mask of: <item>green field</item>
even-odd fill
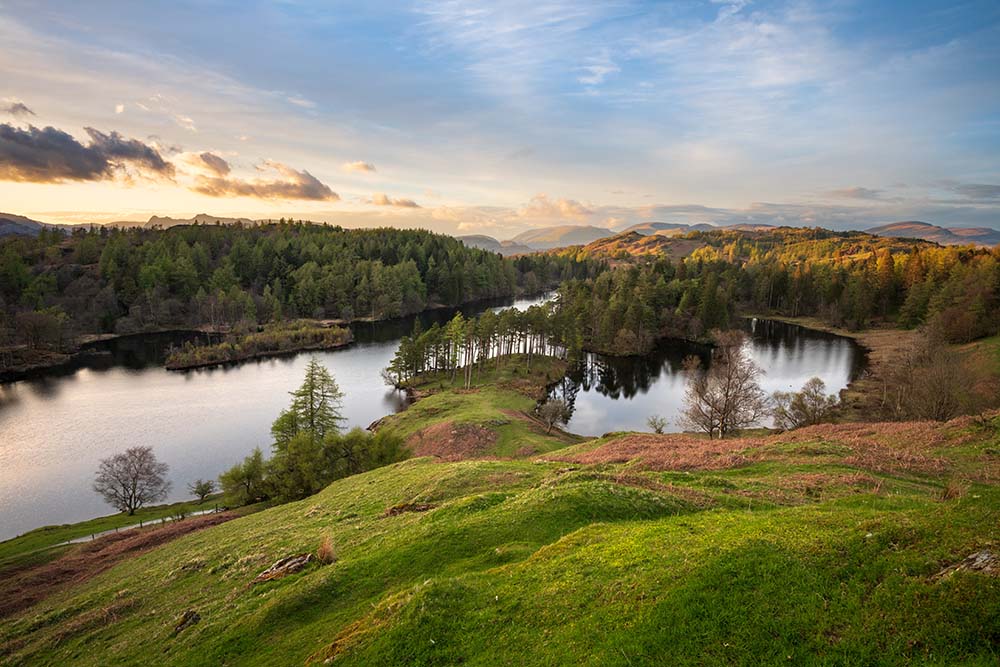
[[[99,533],[141,523],[149,523],[183,514],[189,514],[213,508],[216,504],[221,502],[221,496],[217,494],[208,498],[204,503],[189,501],[147,507],[137,510],[134,515],[120,513],[73,524],[46,526],[30,531],[12,539],[0,542],[0,575],[5,570],[31,563],[43,562],[59,555],[66,548],[58,546],[65,542]]]
[[[558,436],[540,445],[546,453],[528,458],[445,462],[419,457],[335,482],[315,496],[200,531],[130,560],[7,621],[0,630],[0,658],[12,665],[220,665],[324,663],[367,665],[789,665],[997,665],[1000,636],[1000,577],[985,572],[948,569],[972,554],[1000,545],[1000,418],[939,425],[843,425],[713,444],[695,438],[623,434],[569,446]],[[532,400],[520,392],[495,386],[470,393],[443,391],[419,401],[390,425],[412,432],[443,419],[489,423],[493,410],[519,410]],[[298,574],[256,586],[248,582],[280,557],[314,551],[329,537],[338,558],[330,565],[314,561]],[[201,620],[173,635],[178,619],[192,609]],[[418,505],[421,511],[386,511],[402,505]],[[674,467],[663,467],[662,457],[680,457]]]

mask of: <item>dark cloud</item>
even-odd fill
[[[206,167],[215,173],[219,176],[225,176],[229,174],[231,170],[230,166],[226,160],[209,152],[204,152],[199,155],[201,163]]]
[[[18,101],[7,104],[3,109],[8,114],[17,117],[35,116],[36,114],[22,102]]]
[[[195,192],[214,197],[252,197],[262,199],[291,199],[325,201],[336,201],[340,199],[339,195],[306,171],[299,171],[278,162],[267,161],[263,168],[276,171],[283,176],[285,180],[261,180],[249,181],[236,178],[212,177],[198,177],[196,185],[192,188]]]
[[[91,143],[85,146],[69,134],[52,127],[39,128],[29,125],[26,130],[5,123],[0,125],[0,180],[55,183],[68,180],[89,181],[109,179],[120,173],[128,174],[130,170],[143,174],[165,178],[173,178],[174,166],[165,161],[156,149],[138,140],[124,138],[116,132],[106,134],[91,128],[85,128]]]
[[[391,206],[409,208],[421,208],[413,199],[397,198],[393,198],[381,193],[376,193],[372,198],[371,203],[380,206]]]

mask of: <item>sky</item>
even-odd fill
[[[1000,228],[1000,6],[999,2],[689,0],[669,2],[559,0],[340,2],[277,1],[144,2],[0,0],[0,210],[50,222],[101,222],[196,215],[302,218],[354,226],[394,225],[507,238],[532,227],[567,224],[620,228],[641,221],[818,225],[836,229],[861,228],[899,220]]]

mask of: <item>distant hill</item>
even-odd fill
[[[23,216],[5,213],[0,213],[0,237],[5,236],[18,235],[37,236],[47,225],[38,221],[33,220]]]
[[[703,241],[680,238],[666,234],[645,234],[635,231],[626,231],[614,236],[596,240],[581,247],[578,254],[586,257],[612,260],[644,256],[664,257],[675,260],[688,256],[695,250],[707,244]]]
[[[499,253],[506,256],[533,252],[533,249],[525,245],[519,244],[512,241],[499,241],[492,237],[485,235],[467,235],[455,237],[468,247],[472,247]]]
[[[634,232],[645,235],[652,235],[665,230],[676,230],[681,229],[686,230],[690,229],[690,225],[682,223],[650,222],[642,222],[627,227],[621,230],[621,233]]]
[[[1000,244],[1000,231],[990,228],[947,228],[920,221],[901,221],[872,228],[865,231],[871,234],[887,237],[923,239],[945,245],[967,245],[992,246]]]
[[[249,218],[229,218],[202,213],[189,218],[183,219],[164,216],[151,216],[148,221],[119,221],[107,223],[106,226],[120,227],[159,228],[168,228],[181,225],[201,224],[202,225],[223,224],[223,225],[240,223],[245,224],[252,224],[256,222]]]
[[[585,244],[603,238],[613,236],[614,232],[609,229],[592,226],[563,225],[533,229],[524,232],[512,238],[510,242],[527,246],[537,250],[544,250],[568,246]]]

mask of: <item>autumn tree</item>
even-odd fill
[[[711,438],[723,438],[735,431],[756,425],[767,414],[768,400],[757,380],[763,372],[745,351],[746,335],[739,331],[716,332],[713,336],[715,344],[709,369],[703,369],[699,358],[693,356],[684,361],[688,379],[680,423],[684,427],[705,432]]]
[[[167,479],[168,465],[157,460],[150,446],[137,446],[102,460],[99,466],[94,483],[93,488],[107,502],[120,511],[133,515],[136,510],[147,504],[161,500],[166,497],[171,485]]]

